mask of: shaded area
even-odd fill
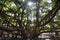
[[[59,19],[60,15],[59,12],[60,14],[60,1],[58,0],[50,0],[50,2],[46,0],[16,0],[18,1],[14,0],[0,0],[0,36],[1,38],[0,39],[3,40],[12,40],[10,39],[15,40],[46,40],[44,39],[48,40],[47,39],[56,40],[56,38],[59,38],[57,40],[60,40],[59,36],[60,34],[60,30],[59,32],[60,28],[60,17]],[[48,34],[48,38],[47,35],[46,38],[44,36]],[[45,33],[47,34],[44,34]],[[51,35],[52,34],[54,35]]]

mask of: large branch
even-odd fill
[[[40,34],[43,33],[55,32],[60,32],[60,31],[55,30],[53,31],[46,31],[40,32]]]
[[[47,21],[42,25],[40,26],[44,26],[50,22],[55,16],[60,8],[60,6],[59,6],[52,12],[53,14],[53,16]]]
[[[46,16],[42,19],[41,20],[40,22],[44,21],[47,17],[50,17],[52,12],[53,12],[54,9],[50,10]]]

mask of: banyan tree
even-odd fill
[[[44,33],[45,31],[45,33],[48,32],[55,32],[55,34],[57,34],[59,33],[55,31],[59,28],[60,21],[59,21],[59,17],[60,13],[59,15],[60,9],[60,1],[58,0],[0,0],[0,35],[1,33],[0,37],[3,37],[4,38],[3,34],[4,36],[4,31],[6,35],[7,35],[5,39],[8,39],[8,37],[11,37],[12,40],[18,40],[18,39],[15,38],[19,38],[19,40],[38,40],[40,38],[38,38],[40,34]],[[58,21],[56,21],[57,19]]]

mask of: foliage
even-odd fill
[[[53,28],[54,30],[57,30],[57,27],[59,27],[59,24],[60,24],[60,20],[59,20],[60,19],[59,17],[60,17],[60,14],[59,14],[60,11],[59,10],[60,9],[60,5],[59,4],[60,4],[60,1],[57,0],[51,0],[50,4],[48,1],[45,0],[45,1],[44,0],[41,0],[40,1],[38,0],[39,1],[35,0],[35,1],[33,0],[33,1],[31,0],[33,2],[33,5],[27,5],[27,3],[29,0],[18,0],[16,1],[16,0],[0,0],[0,25],[2,26],[0,27],[1,31],[7,31],[7,32],[11,32],[11,35],[14,31],[17,31],[17,33],[16,33],[18,35],[19,34],[21,36],[22,39],[27,39],[27,38],[34,39],[38,38],[38,37],[41,33],[45,32],[46,29],[48,31],[48,30],[51,31],[52,29],[51,28]],[[55,21],[55,20],[57,20]],[[34,1],[34,2],[33,1]],[[21,32],[21,33],[20,33]]]

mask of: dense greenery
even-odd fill
[[[54,31],[58,29],[60,25],[60,17],[59,19],[60,15],[59,12],[60,14],[60,9],[59,11],[60,7],[60,1],[58,0],[50,0],[52,1],[44,0],[0,0],[0,27],[1,31],[3,31],[4,33],[4,31],[8,32],[12,34],[15,32],[13,31],[17,31],[17,34],[16,32],[15,36],[20,35],[21,37],[21,39],[27,40],[27,38],[30,38],[32,40],[32,39],[37,40],[38,37],[41,33],[46,32],[50,32]],[[27,4],[30,2],[33,2],[32,5]]]

